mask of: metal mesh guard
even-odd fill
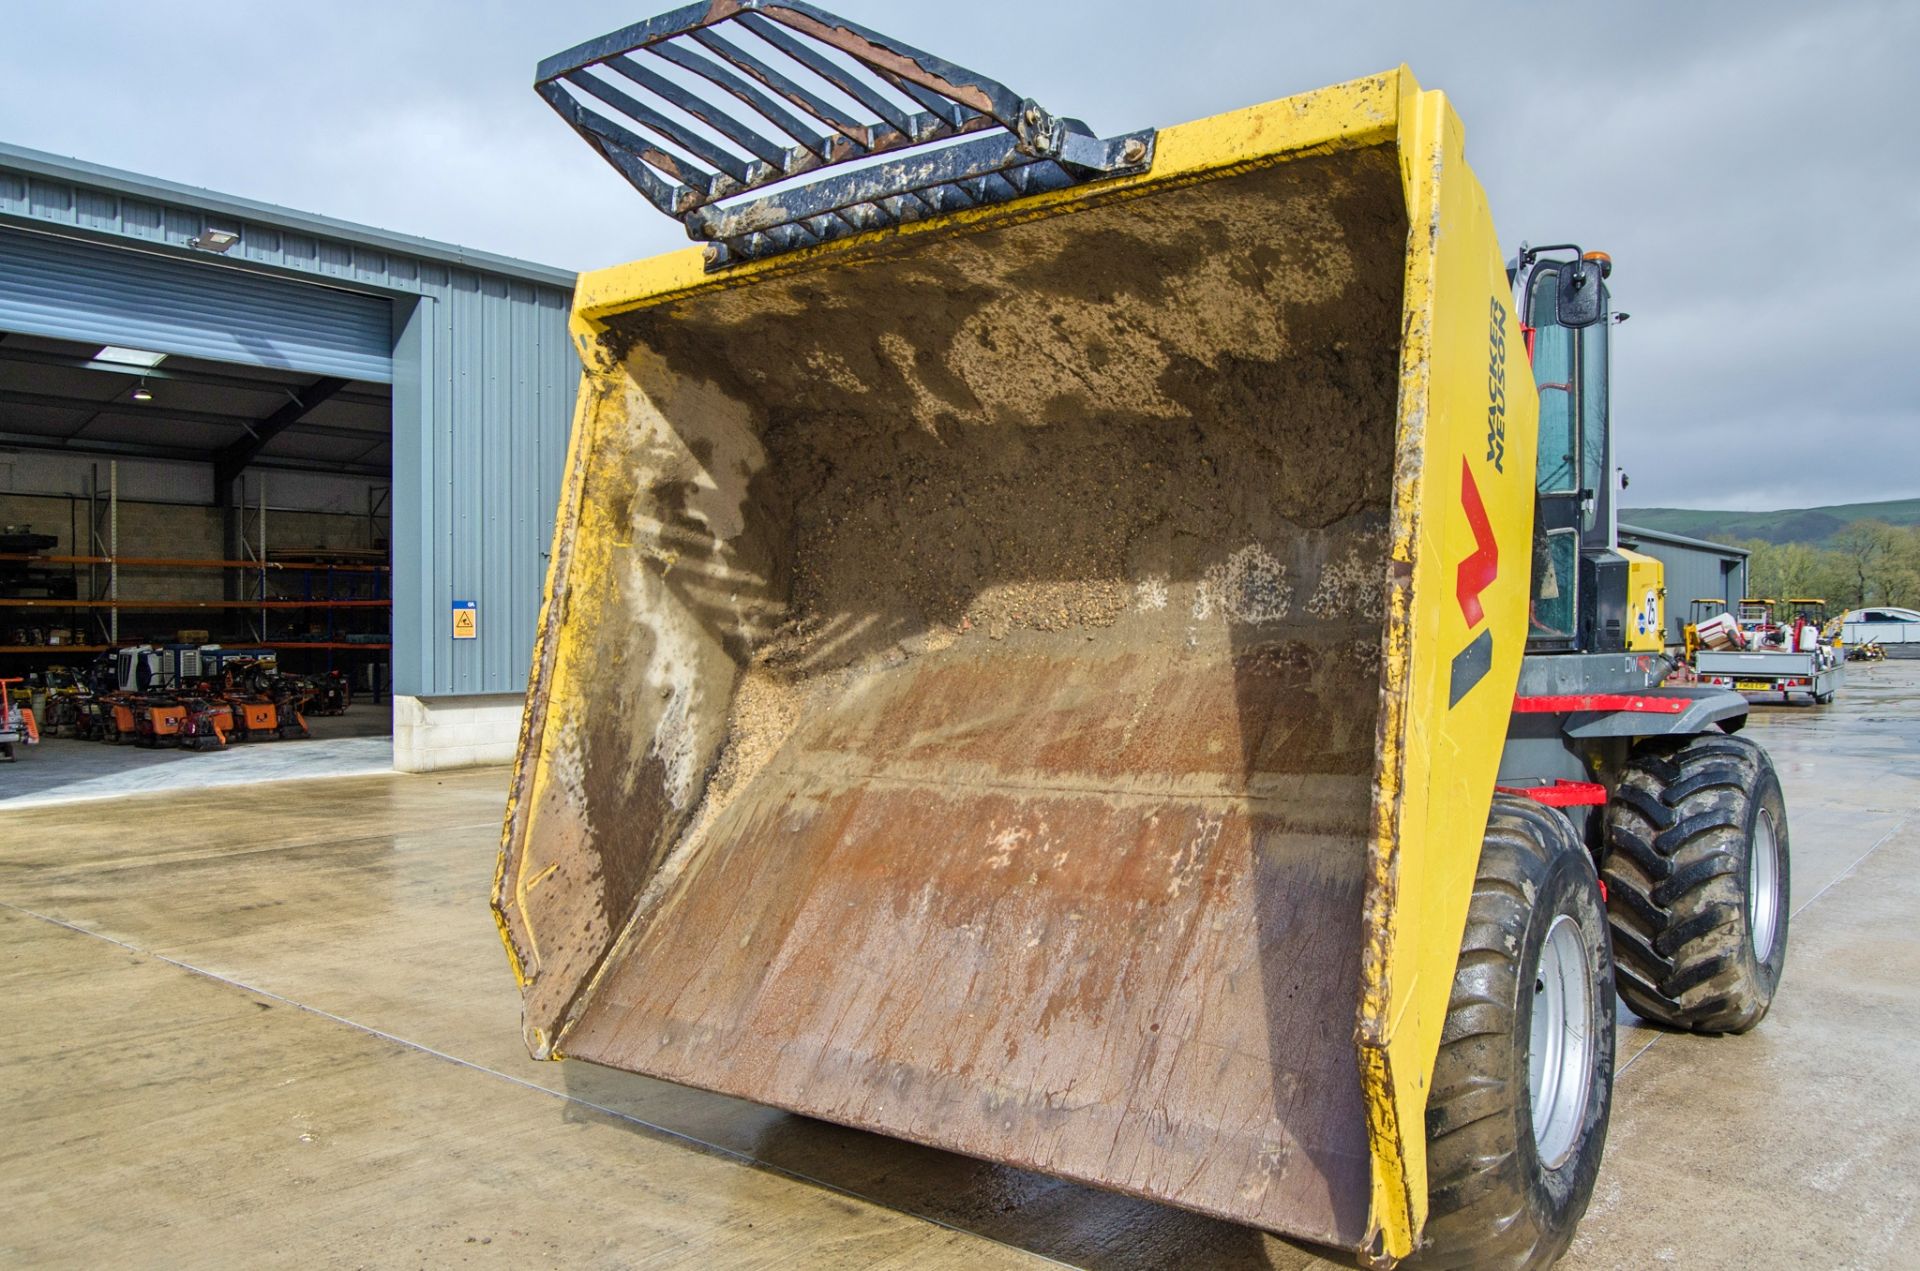
[[[1146,169],[1152,164],[1152,130],[1100,140],[1079,120],[1058,117],[1000,84],[797,0],[709,0],[645,20],[542,61],[535,90],[654,206],[682,221],[692,239],[707,240],[710,269],[935,215]],[[841,164],[860,166],[766,194],[755,193]]]

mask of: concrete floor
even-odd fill
[[[1228,1224],[580,1064],[532,1064],[520,1048],[515,992],[486,908],[506,775],[490,771],[257,785],[0,813],[0,968],[12,1040],[0,1054],[0,1193],[9,1198],[0,1261],[12,1265],[966,1267],[1028,1266],[1302,1268],[1321,1264],[1278,1241]],[[1920,940],[1920,663],[1857,668],[1835,707],[1762,709],[1751,728],[1780,764],[1790,807],[1795,871],[1789,968],[1772,1016],[1752,1035],[1717,1039],[1665,1034],[1626,1020],[1611,1137],[1594,1203],[1566,1267],[1913,1266],[1920,1187]]]
[[[17,762],[0,764],[0,811],[64,802],[299,778],[358,776],[392,770],[392,703],[356,702],[341,716],[316,716],[309,719],[310,739],[238,743],[221,750],[200,752],[179,748],[153,748],[48,736],[37,746],[17,748]]]

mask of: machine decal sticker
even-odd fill
[[[1463,456],[1461,501],[1475,540],[1475,550],[1459,564],[1456,579],[1456,597],[1469,629],[1478,626],[1485,616],[1479,596],[1497,578],[1499,561],[1498,546],[1482,499],[1467,459]]]
[[[1499,571],[1499,545],[1468,457],[1462,457],[1460,502],[1474,541],[1474,550],[1459,563],[1456,572],[1456,599],[1469,632],[1481,626],[1486,617],[1481,595],[1497,579]],[[1458,704],[1491,670],[1494,640],[1491,628],[1479,632],[1451,661],[1449,708]]]
[[[1491,668],[1493,649],[1491,629],[1483,631],[1458,654],[1453,659],[1450,672],[1449,708],[1453,707],[1485,677]]]
[[[1655,589],[1650,588],[1645,591],[1643,601],[1635,617],[1635,627],[1637,635],[1646,636],[1658,632],[1661,627],[1661,618],[1658,594]]]

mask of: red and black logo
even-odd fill
[[[1470,632],[1481,627],[1486,618],[1480,595],[1498,576],[1499,560],[1498,546],[1468,459],[1463,455],[1460,500],[1474,538],[1474,549],[1456,568],[1456,598]],[[1490,303],[1489,324],[1487,461],[1498,475],[1504,473],[1506,396],[1505,392],[1506,310],[1497,296]],[[1464,698],[1490,671],[1494,642],[1491,627],[1480,629],[1451,661],[1449,708]]]
[[[1456,598],[1470,632],[1485,622],[1485,612],[1480,597],[1498,576],[1499,560],[1498,545],[1469,461],[1463,456],[1460,499],[1475,541],[1475,550],[1461,561],[1456,570]],[[1493,635],[1490,627],[1480,630],[1452,660],[1449,707],[1455,705],[1483,679],[1491,667]]]

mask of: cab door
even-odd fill
[[[1577,637],[1580,533],[1582,518],[1577,401],[1576,332],[1559,324],[1555,316],[1559,276],[1553,269],[1543,267],[1532,274],[1525,299],[1525,330],[1539,399],[1536,480],[1536,523],[1532,563],[1533,585],[1528,646],[1543,650],[1572,648]]]

